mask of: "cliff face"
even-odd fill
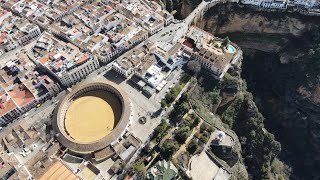
[[[320,70],[318,60],[320,56],[316,56],[320,51],[320,41],[314,41],[319,35],[320,18],[280,12],[264,12],[246,8],[241,8],[232,4],[226,5],[219,5],[212,8],[206,13],[202,21],[197,23],[198,26],[220,37],[227,36],[236,43],[243,49],[244,55],[242,76],[247,82],[249,91],[253,93],[255,101],[265,118],[266,129],[273,133],[281,143],[283,148],[280,156],[286,163],[292,165],[292,179],[316,179],[320,178],[318,170],[320,165],[320,82],[318,77]],[[314,37],[309,34],[316,34]]]
[[[222,4],[209,9],[204,16],[202,21],[196,23],[197,26],[211,33],[221,37],[227,36],[241,47],[244,53],[242,77],[247,81],[249,91],[253,93],[255,102],[265,118],[264,122],[267,130],[274,134],[282,145],[282,150],[279,158],[283,160],[292,168],[292,174],[290,179],[319,179],[320,157],[320,84],[319,76],[320,68],[319,60],[320,56],[320,18],[293,13],[279,12],[280,11],[266,12],[244,7],[239,7],[235,4]],[[177,10],[176,17],[181,19],[186,17],[199,3],[198,1],[186,0],[172,0],[172,10]]]
[[[236,32],[257,33],[267,33],[286,34],[299,35],[304,32],[311,29],[314,25],[314,20],[316,20],[316,17],[303,17],[299,14],[294,14],[277,12],[273,12],[255,11],[252,9],[243,7],[242,9],[235,4],[230,3],[228,4],[218,5],[210,9],[204,16],[203,21],[197,23],[197,26],[207,30],[214,34],[220,34]],[[317,22],[320,22],[318,18]]]
[[[200,4],[202,0],[158,0],[161,1],[169,12],[176,11],[175,18],[179,19],[183,19],[187,17],[193,10],[194,9],[196,8],[198,4]]]

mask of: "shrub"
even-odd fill
[[[202,134],[200,138],[200,139],[203,143],[207,143],[209,139],[209,137],[203,134]]]
[[[215,129],[215,128],[211,126],[204,122],[204,124],[203,122],[201,126],[200,127],[200,132],[203,133],[205,131],[212,133]]]

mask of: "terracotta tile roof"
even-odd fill
[[[16,105],[11,98],[8,97],[4,91],[0,93],[0,116],[2,116],[9,112],[17,107]]]
[[[6,37],[4,34],[5,33],[1,33],[0,38],[0,43],[1,45],[4,41],[5,43]]]
[[[40,178],[39,180],[66,180],[66,179],[70,180],[79,179],[77,176],[60,161],[58,161],[52,165]]]
[[[76,62],[76,64],[82,64],[80,63],[84,62],[90,58],[91,57],[87,54],[84,54],[83,56],[79,58]]]
[[[47,63],[49,59],[52,54],[50,53],[47,54],[39,59],[39,61],[42,65],[46,64],[46,61]]]
[[[18,105],[16,106],[22,107],[27,104],[35,100],[35,98],[28,88],[23,84],[20,84],[22,85],[16,87],[10,91],[8,93],[16,104]]]

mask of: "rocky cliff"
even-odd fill
[[[297,13],[289,13],[277,11],[260,11],[245,7],[240,7],[236,4],[230,3],[228,4],[218,5],[212,8],[206,13],[204,17],[204,21],[198,22],[197,25],[198,26],[208,30],[214,34],[221,34],[234,32],[259,33],[267,33],[286,34],[299,35],[304,32],[311,29],[314,25],[315,22],[319,22],[319,18],[314,17],[310,16],[303,16]]]
[[[159,0],[157,1],[161,3],[159,4],[163,4],[169,12],[176,11],[175,18],[179,19],[183,19],[189,15],[193,10],[194,9],[196,8],[198,4],[200,4],[202,0]]]
[[[320,20],[319,18],[297,14],[292,14],[284,12],[268,12],[258,11],[248,8],[241,8],[233,4],[219,5],[212,8],[206,13],[202,21],[197,23],[198,26],[218,36],[229,36],[231,40],[238,44],[244,50],[243,71],[242,75],[248,84],[248,90],[253,93],[255,101],[265,118],[266,129],[272,132],[281,143],[283,148],[280,156],[286,163],[292,167],[292,174],[290,178],[295,179],[319,179],[320,155],[320,89],[319,74],[320,70],[318,64],[320,39],[318,42]]]

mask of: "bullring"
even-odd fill
[[[52,125],[58,140],[63,146],[76,153],[83,154],[89,154],[103,149],[119,139],[125,131],[129,122],[130,112],[129,101],[126,93],[116,84],[106,80],[100,80],[82,84],[75,87],[59,104],[54,113]]]

